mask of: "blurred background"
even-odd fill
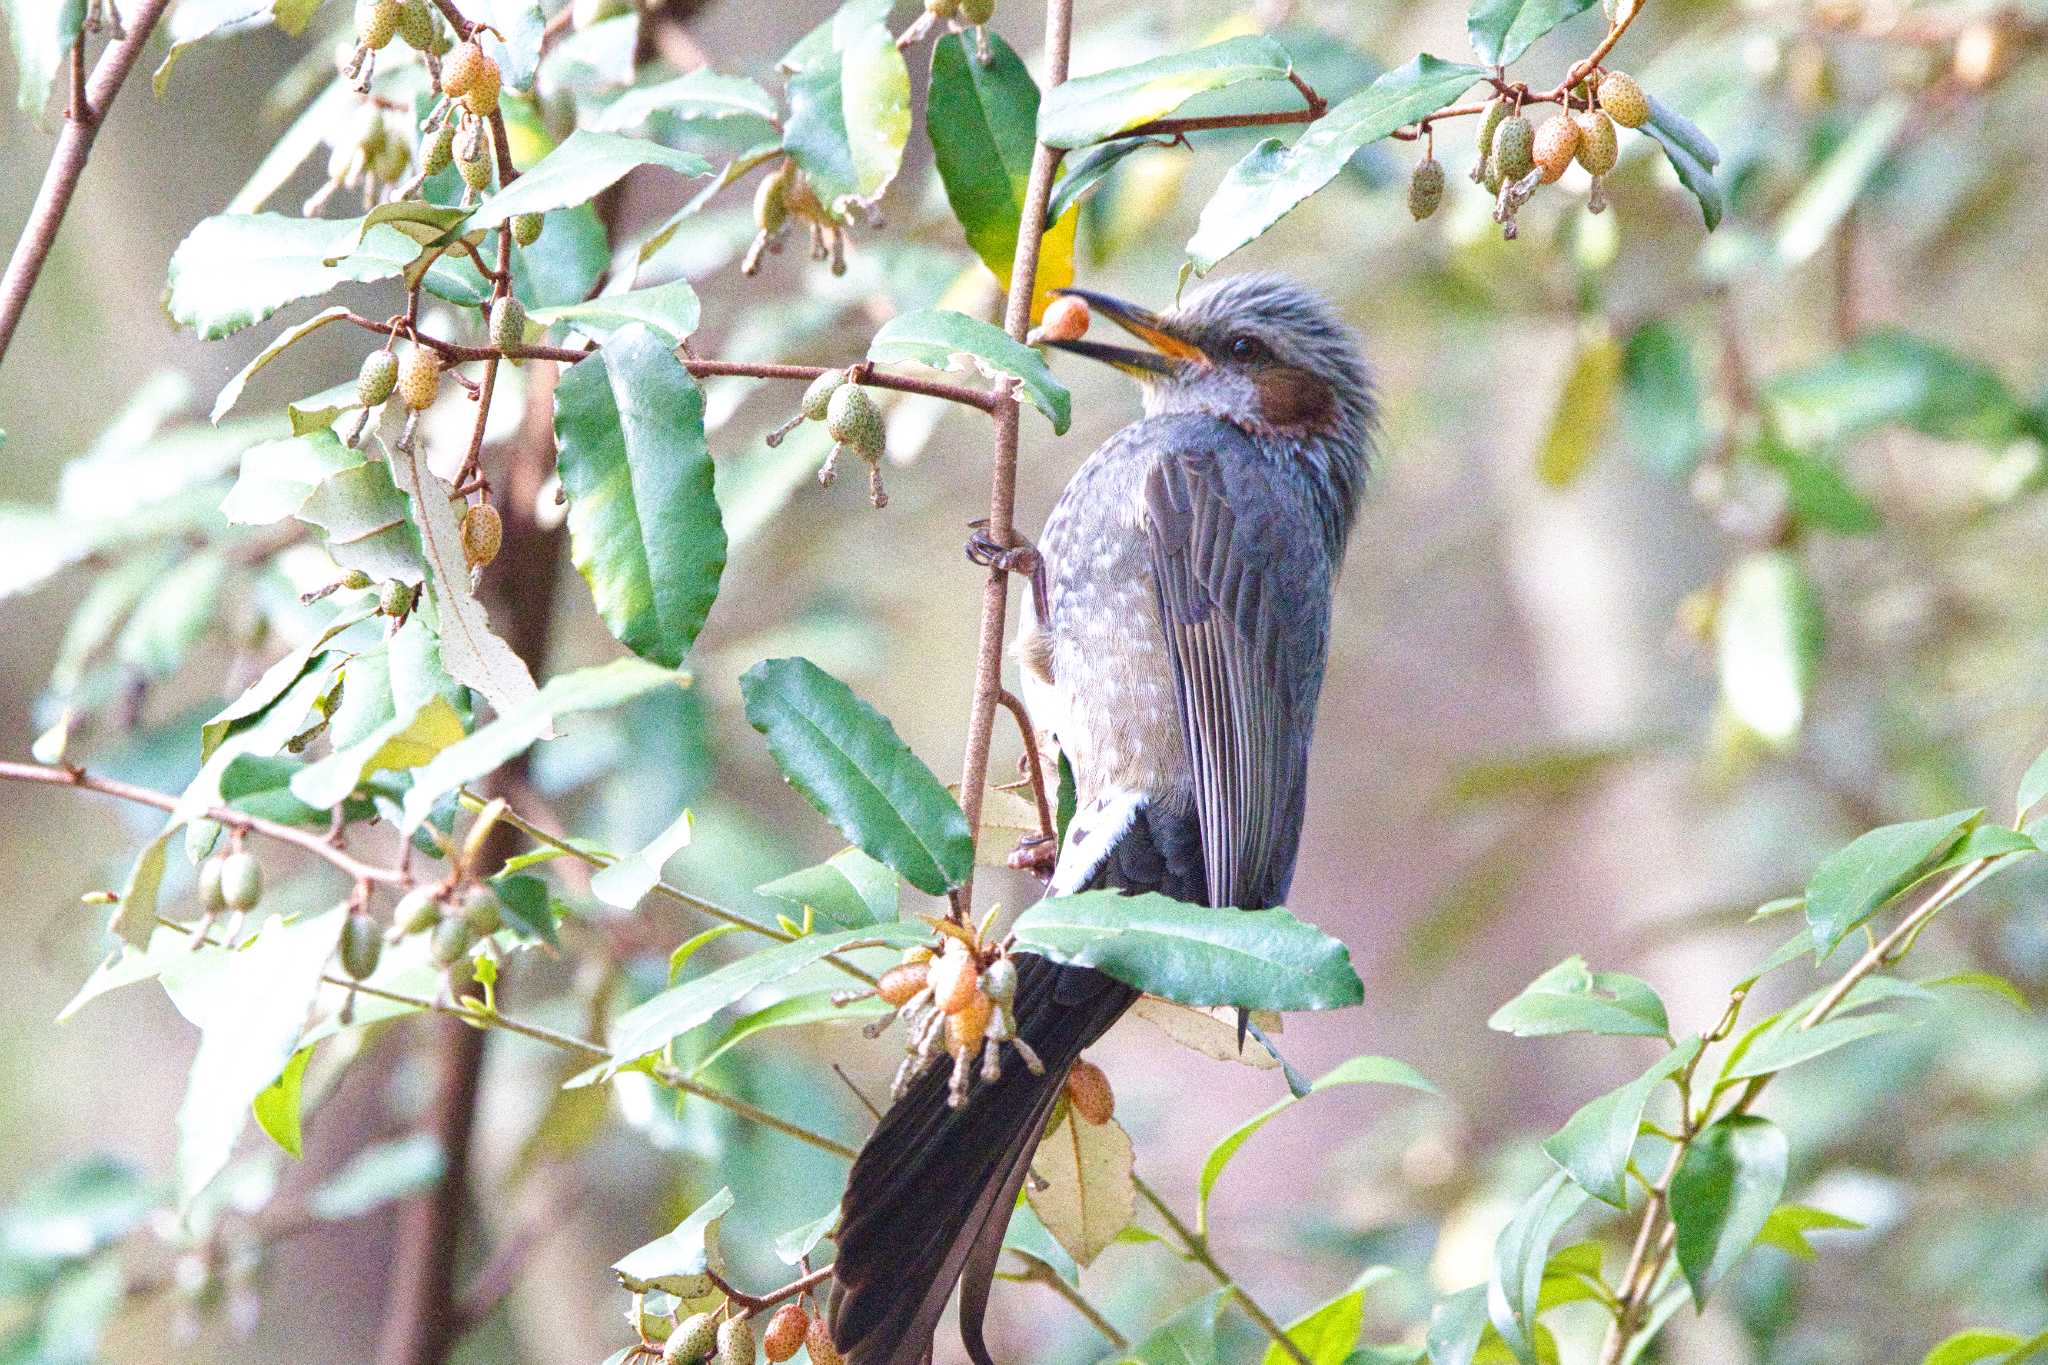
[[[1321,1096],[1261,1132],[1225,1178],[1214,1203],[1215,1253],[1284,1318],[1322,1301],[1373,1262],[1404,1272],[1370,1297],[1371,1340],[1415,1339],[1431,1298],[1485,1278],[1493,1233],[1547,1164],[1534,1145],[1582,1103],[1653,1059],[1629,1039],[1514,1040],[1484,1027],[1493,1008],[1570,953],[1654,983],[1681,1033],[1711,1026],[1730,987],[1789,932],[1748,912],[1802,887],[1816,860],[1871,825],[1979,805],[2002,812],[2048,730],[2042,419],[2048,292],[2045,6],[1652,2],[1613,58],[1717,139],[1730,213],[1717,233],[1638,136],[1590,216],[1581,173],[1535,200],[1506,244],[1470,182],[1469,119],[1438,140],[1453,186],[1437,219],[1411,223],[1401,188],[1415,148],[1385,142],[1222,270],[1285,269],[1331,294],[1364,337],[1380,377],[1381,455],[1342,584],[1293,910],[1346,941],[1368,989],[1363,1009],[1289,1020],[1282,1047],[1310,1075],[1365,1051],[1409,1060],[1443,1090],[1439,1101],[1363,1086]],[[892,406],[888,509],[807,478],[818,451],[764,446],[796,395],[733,381],[711,387],[712,442],[736,550],[686,693],[583,719],[535,763],[558,827],[631,848],[692,807],[698,835],[669,878],[753,914],[775,909],[750,888],[832,852],[832,834],[781,781],[738,710],[737,674],[762,656],[806,653],[876,704],[940,774],[958,771],[981,581],[959,547],[986,500],[986,425],[911,399]],[[1817,1237],[1813,1264],[1761,1249],[1704,1317],[1682,1314],[1653,1358],[1674,1362],[1908,1361],[1958,1326],[2035,1330],[2048,1314],[2048,1029],[1990,996],[1927,1011],[1922,1027],[1838,1053],[1775,1088],[1763,1107],[1792,1130],[1795,1197],[1867,1225]],[[63,473],[133,403],[188,423],[277,327],[210,344],[173,329],[158,303],[171,250],[242,187],[349,15],[330,4],[298,42],[266,28],[193,46],[156,99],[138,76],[113,112],[0,381],[1,578],[13,590],[51,522],[119,504],[122,480]],[[463,1350],[466,1361],[598,1361],[627,1340],[607,1265],[724,1183],[740,1196],[724,1242],[752,1283],[775,1283],[772,1239],[837,1202],[838,1163],[706,1108],[631,1093],[549,1104],[559,1058],[505,1036],[490,1041],[475,1214],[479,1241],[534,1239],[525,1280]],[[166,1180],[194,1033],[153,986],[120,992],[53,1023],[101,953],[81,889],[117,884],[156,817],[85,795],[0,785],[0,927],[13,947],[0,1009],[0,1198],[14,1244],[71,1202],[51,1174],[103,1153],[148,1185]],[[787,251],[744,280],[735,265],[752,231],[742,187],[691,220],[643,277],[688,274],[705,300],[697,354],[829,363],[858,355],[880,319],[940,300],[990,316],[996,294],[947,212],[920,129],[880,229],[855,235],[843,279]],[[166,1289],[114,1317],[100,1359],[359,1361],[373,1354],[396,1220],[390,1208],[291,1230],[226,1314],[196,1311],[218,1289],[140,1237],[129,1271]],[[1447,3],[1081,5],[1076,75],[1254,26],[1278,33],[1324,94],[1339,97],[1417,51],[1465,57],[1463,8]],[[228,592],[175,676],[116,666],[84,751],[95,769],[176,790],[196,767],[193,728],[275,654],[255,584]],[[1195,1058],[1134,1019],[1098,1047],[1147,1180],[1184,1203],[1211,1142],[1285,1093],[1277,1073]],[[1087,285],[1164,306],[1201,204],[1250,138],[1225,135],[1128,159],[1083,212],[1078,273]],[[402,1166],[427,1081],[397,1026],[311,1120],[303,1162],[251,1159],[253,1188],[305,1191],[364,1154]],[[865,1121],[825,1061],[882,1087],[895,1049],[828,1025],[727,1055],[720,1082],[844,1138]],[[106,561],[91,558],[0,603],[0,755],[22,758],[45,723],[66,620]],[[2038,1005],[2048,981],[2041,879],[2022,871],[1943,918],[1912,969],[1996,971]],[[1077,416],[1064,439],[1027,414],[1018,523],[1032,533],[1079,460],[1137,411],[1121,377],[1056,356]],[[668,59],[763,77],[824,6],[708,3],[686,14]],[[1117,1245],[1083,1281],[1109,1317],[1135,1336],[1207,1285],[1157,1246]],[[1722,590],[1755,555],[1788,557],[1804,587],[1775,626],[1794,664],[1730,649]],[[1042,1287],[1012,1284],[995,1301],[1002,1359],[1083,1362],[1106,1348]],[[265,403],[352,377],[362,342],[330,328],[264,371]],[[52,140],[28,115],[0,121],[0,224],[23,222]],[[552,672],[617,653],[572,573],[562,573]],[[522,959],[506,987],[532,1017],[577,1022],[574,972]],[[698,926],[660,907],[631,924],[636,989],[657,986],[667,952]],[[1546,86],[1603,31],[1596,9],[1534,50],[1517,74]],[[617,210],[624,235],[666,218],[685,191],[652,176],[630,181]],[[1791,715],[1758,710],[1744,671],[1780,667],[1803,684]],[[1005,0],[995,24],[1034,65],[1041,15]],[[1015,909],[1035,895],[1028,878],[987,870],[982,894]],[[1772,1007],[1820,981],[1804,965],[1769,983]],[[1597,1337],[1596,1309],[1559,1315],[1567,1342]],[[318,156],[280,198],[292,205],[317,183]],[[1926,350],[1860,350],[1901,330]]]

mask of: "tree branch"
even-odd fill
[[[4,358],[33,289],[48,258],[104,117],[138,59],[170,0],[143,0],[126,18],[126,34],[106,48],[86,85],[75,84],[83,69],[83,32],[78,37],[74,55],[72,104],[27,223],[0,282],[0,362]]]
[[[1241,1308],[1297,1365],[1311,1365],[1310,1360],[1276,1320],[1216,1261],[1208,1246],[1206,1237],[1189,1228],[1155,1190],[1134,1172],[1132,1178],[1136,1192],[1152,1206],[1192,1259],[1210,1273],[1219,1286],[1229,1289]]]

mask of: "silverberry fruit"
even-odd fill
[[[463,917],[443,917],[433,928],[430,943],[431,954],[436,962],[444,967],[453,967],[467,958],[474,941],[474,934]]]
[[[1533,126],[1528,118],[1520,115],[1512,115],[1502,120],[1495,133],[1492,148],[1498,174],[1503,181],[1518,181],[1533,168]]]
[[[384,349],[370,353],[365,357],[358,376],[356,398],[360,406],[371,407],[384,402],[393,391],[398,377],[399,363],[395,354]]]
[[[984,26],[992,20],[996,6],[996,0],[960,0],[959,15],[962,21],[972,26]]]
[[[1647,95],[1635,79],[1624,72],[1610,71],[1600,82],[1597,88],[1598,104],[1615,123],[1631,129],[1638,128],[1648,121],[1651,112]]]
[[[514,351],[523,344],[526,316],[523,306],[515,296],[507,295],[493,304],[489,317],[490,343],[502,351]]]
[[[205,913],[211,915],[226,908],[226,903],[222,890],[222,857],[210,857],[200,865],[197,876],[197,893],[200,906]]]
[[[437,396],[443,365],[439,353],[427,347],[414,345],[400,363],[396,381],[396,392],[408,408],[418,411],[431,406]]]
[[[384,582],[380,591],[380,610],[386,615],[396,618],[405,616],[411,612],[416,602],[416,592],[412,585],[396,578]]]
[[[767,1360],[777,1365],[790,1359],[803,1347],[810,1324],[810,1316],[802,1307],[793,1303],[785,1303],[773,1314],[763,1334],[762,1342],[763,1352]]]
[[[431,176],[439,173],[452,164],[453,156],[452,149],[456,132],[455,123],[451,120],[442,125],[424,146],[420,155],[420,162],[423,173]]]
[[[1613,122],[1608,115],[1597,111],[1578,111],[1572,115],[1579,128],[1580,136],[1575,155],[1580,165],[1594,176],[1603,176],[1612,170],[1618,158],[1617,136]]]
[[[502,543],[503,533],[501,516],[493,505],[486,502],[470,507],[463,515],[459,529],[465,561],[473,568],[483,569],[495,560]]]
[[[1085,299],[1072,295],[1062,295],[1051,300],[1045,308],[1039,328],[1039,334],[1045,341],[1073,341],[1081,339],[1086,333],[1091,321],[1090,309]]]
[[[830,370],[817,376],[807,388],[801,401],[801,410],[804,416],[811,420],[826,420],[830,402],[833,396],[846,382],[844,373],[836,370]]]
[[[925,988],[928,978],[928,967],[924,963],[912,964],[900,964],[883,973],[878,983],[877,993],[884,1002],[899,1008]]]
[[[409,46],[420,51],[428,51],[434,47],[437,37],[437,24],[430,0],[402,0],[397,19],[397,35]]]
[[[847,445],[864,457],[875,458],[883,449],[884,427],[880,411],[862,387],[856,384],[846,384],[833,392],[828,400],[826,420],[828,431],[834,441]]]
[[[972,954],[960,940],[949,938],[944,950],[928,969],[928,980],[935,1002],[942,1011],[951,1014],[965,1008],[970,1000],[979,990],[979,974]]]
[[[664,1344],[661,1358],[664,1365],[695,1365],[711,1353],[717,1346],[718,1325],[714,1314],[705,1312],[692,1315],[682,1320],[671,1333]]]
[[[844,1365],[844,1359],[832,1339],[829,1326],[822,1316],[811,1320],[805,1343],[812,1365]]]
[[[478,118],[488,118],[498,111],[502,84],[502,71],[494,60],[486,56],[460,98],[467,110]]]
[[[357,0],[354,15],[356,35],[360,43],[371,49],[381,49],[389,43],[399,26],[401,7],[398,0]]]
[[[755,1354],[754,1330],[751,1318],[742,1313],[729,1318],[717,1329],[718,1365],[753,1365]]]
[[[1091,1125],[1099,1126],[1110,1121],[1114,1114],[1114,1096],[1108,1077],[1099,1066],[1083,1059],[1076,1061],[1069,1072],[1065,1085],[1065,1092],[1074,1113]]]
[[[470,154],[465,156],[458,154],[456,162],[462,180],[469,188],[481,192],[489,189],[492,177],[492,154],[489,139],[479,138],[474,144],[466,149]]]
[[[340,960],[344,970],[352,979],[360,981],[374,974],[381,958],[383,938],[374,921],[362,911],[353,911],[345,919],[339,945]]]
[[[433,928],[442,918],[442,905],[433,887],[420,886],[408,891],[398,902],[393,913],[393,926],[401,935],[425,932]]]
[[[441,91],[452,98],[461,96],[467,92],[488,59],[478,44],[472,40],[459,44],[443,63],[441,71]]]
[[[1014,999],[1017,986],[1017,969],[1013,960],[1008,957],[1001,957],[987,967],[982,975],[981,988],[997,1005],[1007,1004]]]
[[[1408,194],[1408,206],[1413,218],[1418,221],[1428,218],[1436,211],[1443,197],[1445,186],[1445,174],[1441,163],[1431,156],[1416,164],[1412,174]]]
[[[245,911],[253,909],[261,900],[263,888],[263,871],[260,863],[254,855],[243,850],[228,854],[223,860],[220,869],[220,893],[226,906],[232,910]]]
[[[512,221],[512,232],[515,243],[523,247],[533,245],[541,235],[545,225],[544,215],[537,213],[516,215]]]
[[[1581,136],[1579,126],[1569,113],[1561,112],[1547,120],[1536,132],[1532,158],[1542,170],[1543,183],[1552,183],[1559,179],[1570,164],[1578,148]]]
[[[945,1026],[949,1053],[969,1055],[978,1052],[985,1038],[995,1005],[986,994],[977,989],[970,994],[965,1005],[947,1015]]]

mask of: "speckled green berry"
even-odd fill
[[[478,138],[470,150],[472,154],[468,156],[458,156],[456,162],[462,180],[469,188],[480,192],[488,190],[492,181],[492,154],[488,139]]]
[[[200,864],[197,875],[197,897],[203,912],[210,915],[225,910],[226,904],[222,889],[222,857],[210,857]]]
[[[418,411],[431,406],[437,396],[443,365],[439,353],[427,347],[414,345],[401,360],[396,378],[396,392],[408,408]]]
[[[389,43],[399,26],[401,5],[398,0],[357,0],[354,15],[356,35],[359,42],[372,49],[381,49]]]
[[[1495,133],[1500,123],[1511,110],[1505,100],[1496,98],[1485,107],[1475,139],[1475,148],[1477,156],[1471,178],[1476,184],[1485,179],[1492,161],[1491,150]]]
[[[403,617],[411,612],[416,602],[417,594],[413,586],[401,580],[391,579],[384,583],[380,591],[380,609],[385,615],[396,618]]]
[[[344,921],[339,948],[340,961],[345,972],[354,980],[364,980],[374,974],[379,964],[383,947],[383,938],[374,921],[365,913],[355,910]]]
[[[523,344],[526,321],[526,314],[523,306],[516,297],[508,295],[494,303],[490,312],[489,327],[491,344],[503,351],[515,351]]]
[[[717,1346],[718,1324],[714,1314],[706,1312],[691,1315],[680,1322],[666,1340],[661,1357],[663,1365],[693,1365],[704,1360]]]
[[[1612,170],[1618,159],[1618,142],[1614,124],[1608,114],[1597,111],[1576,111],[1572,116],[1579,129],[1580,135],[1575,155],[1580,165],[1594,176],[1603,176]]]
[[[475,941],[473,932],[462,917],[443,917],[433,928],[430,941],[430,951],[435,962],[444,967],[452,967],[466,960]]]
[[[814,379],[806,390],[801,402],[801,411],[806,419],[819,421],[826,420],[829,403],[832,397],[846,382],[843,371],[832,370],[821,374]]]
[[[1498,174],[1503,181],[1518,181],[1534,167],[1533,154],[1534,129],[1530,120],[1520,115],[1511,115],[1501,121],[1495,132],[1492,151]]]
[[[263,873],[261,864],[254,855],[245,851],[229,853],[222,861],[220,871],[220,894],[225,905],[232,910],[245,911],[254,909],[261,900],[263,889]]]
[[[1651,111],[1647,95],[1636,80],[1624,72],[1610,71],[1600,82],[1597,88],[1598,105],[1621,127],[1638,128],[1648,121]]]
[[[755,1335],[752,1319],[742,1313],[729,1318],[717,1329],[718,1365],[755,1365]]]
[[[397,19],[397,34],[406,44],[422,52],[433,49],[437,41],[437,26],[433,8],[429,0],[402,0]]]
[[[452,120],[443,124],[424,145],[420,155],[421,168],[427,176],[438,174],[453,163],[453,143],[457,131]]]
[[[532,213],[515,216],[512,221],[512,232],[515,243],[522,247],[532,246],[542,234],[545,224],[544,214]]]
[[[1430,156],[1417,164],[1411,176],[1408,194],[1408,204],[1412,217],[1418,221],[1428,218],[1436,211],[1443,197],[1446,180],[1444,170],[1440,162]]]
[[[827,402],[826,421],[828,431],[834,441],[845,444],[864,457],[872,458],[879,455],[884,446],[884,426],[880,410],[859,384],[844,384],[831,393]]]
[[[996,0],[960,0],[959,9],[959,16],[962,22],[975,26],[982,26],[991,22],[996,8]]]
[[[389,397],[395,386],[398,375],[399,365],[396,355],[390,351],[378,350],[366,356],[359,372],[356,395],[357,401],[361,406],[370,407],[381,403]]]

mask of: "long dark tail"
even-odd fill
[[[854,1163],[843,1201],[830,1329],[849,1365],[918,1365],[929,1357],[934,1332],[956,1281],[961,1283],[961,1338],[974,1365],[993,1365],[982,1336],[985,1309],[1004,1234],[1039,1138],[1074,1061],[1128,1009],[1139,993],[1094,969],[1059,965],[1034,955],[1018,953],[1019,984],[1014,1004],[1019,1034],[1044,1061],[1044,1075],[1033,1075],[1014,1054],[1005,1057],[1000,1081],[974,1084],[962,1109],[947,1107],[947,1066],[929,1069],[887,1114]],[[1169,819],[1142,809],[1088,884],[1130,891],[1159,890],[1182,899],[1202,899],[1203,873],[1193,818]]]

